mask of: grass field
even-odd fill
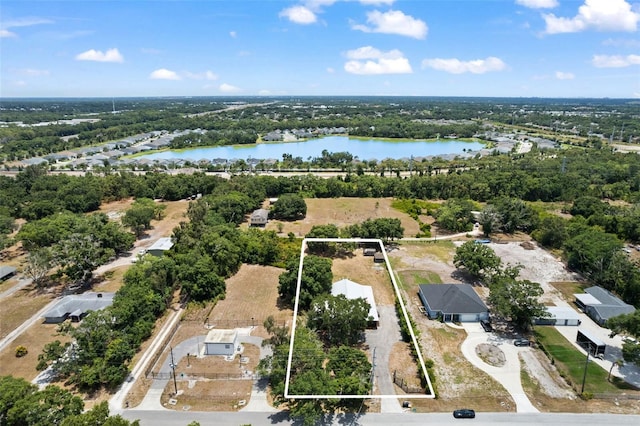
[[[550,355],[559,371],[578,393],[581,391],[586,361],[586,356],[581,352],[574,348],[555,328],[541,326],[535,328],[536,337],[538,341]],[[611,382],[607,380],[608,372],[595,363],[589,363],[587,366],[584,390],[585,394],[621,393],[634,388],[612,375]]]
[[[307,214],[304,219],[293,222],[270,221],[265,228],[279,232],[278,223],[282,224],[282,234],[292,232],[299,237],[305,236],[314,225],[334,224],[340,228],[350,225],[363,222],[368,219],[387,218],[399,218],[404,229],[404,235],[411,238],[420,232],[418,223],[408,215],[391,207],[392,198],[343,198],[318,199],[314,198],[305,199],[307,206]]]

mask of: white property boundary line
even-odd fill
[[[294,308],[294,312],[286,374],[284,393],[284,398],[301,399],[385,399],[390,398],[421,399],[435,399],[435,393],[421,352],[402,297],[401,295],[383,243],[381,239],[341,238],[304,238],[302,242]],[[409,330],[414,347],[418,357],[419,363],[428,386],[429,390],[429,394],[407,394],[399,395],[395,394],[387,395],[297,395],[289,394],[289,387],[291,372],[291,368],[298,311],[298,304],[300,295],[301,281],[305,252],[307,246],[307,242],[326,242],[349,243],[378,243],[383,254],[389,275],[391,280],[405,320]]]

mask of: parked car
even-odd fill
[[[489,332],[493,331],[493,329],[491,324],[489,320],[481,320],[480,323],[485,332]]]
[[[530,346],[530,341],[527,339],[521,338],[517,338],[519,339],[515,339],[513,343],[514,343],[515,346]]]
[[[453,414],[454,418],[475,418],[475,411],[471,409],[458,409],[454,411],[453,410]]]

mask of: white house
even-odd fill
[[[212,329],[207,335],[204,342],[205,346],[204,355],[221,355],[230,356],[235,354],[238,348],[239,350],[238,335],[236,330],[220,329]]]
[[[331,294],[334,296],[343,295],[350,300],[361,298],[365,299],[370,304],[369,316],[372,320],[370,322],[370,326],[377,328],[379,321],[379,317],[373,293],[372,287],[359,284],[347,279],[344,279],[332,284]]]

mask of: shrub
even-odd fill
[[[21,345],[15,349],[15,356],[19,358],[24,356],[27,355],[28,351],[26,347]]]

